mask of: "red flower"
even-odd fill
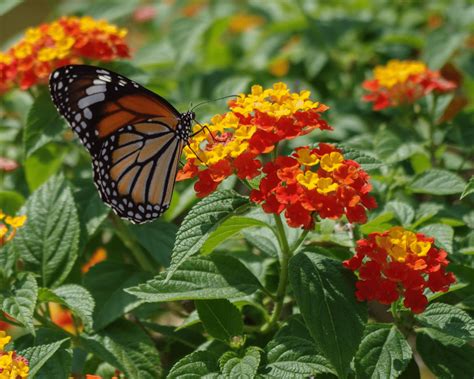
[[[253,178],[259,174],[259,171],[262,165],[260,161],[256,159],[254,155],[250,153],[243,153],[236,158],[233,163],[236,170],[237,176],[242,179],[249,179]]]
[[[394,227],[383,233],[370,233],[366,239],[357,241],[356,254],[352,258],[343,262],[344,266],[359,273],[359,279],[356,285],[356,296],[360,301],[367,300],[374,300],[384,304],[390,304],[397,300],[400,296],[404,297],[404,305],[415,313],[420,313],[426,308],[428,301],[423,291],[428,288],[433,292],[446,292],[451,284],[455,282],[455,278],[452,273],[448,273],[444,270],[448,263],[446,258],[447,254],[444,250],[438,249],[434,245],[434,240],[420,233],[416,234],[399,227]]]

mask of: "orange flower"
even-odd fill
[[[27,89],[39,83],[46,83],[49,75],[55,68],[68,64],[81,62],[85,59],[104,61],[129,57],[129,49],[124,39],[127,33],[126,29],[121,29],[103,20],[95,20],[90,17],[86,16],[81,18],[75,17],[63,17],[58,20],[48,24],[43,24],[38,27],[27,29],[22,39],[5,52],[0,52],[0,92],[4,92],[17,84],[21,89]]]
[[[412,103],[424,96],[434,91],[438,93],[448,92],[453,90],[457,87],[456,84],[441,77],[440,72],[429,70],[423,62],[417,61],[407,61],[391,60],[384,66],[378,66],[373,70],[374,79],[366,80],[362,85],[369,93],[363,97],[364,101],[373,102],[373,109],[376,110]]]
[[[102,261],[106,260],[107,256],[107,251],[103,248],[101,247],[96,249],[91,257],[81,268],[81,270],[83,274],[89,271],[89,269],[98,263],[102,262]]]
[[[71,311],[56,303],[49,303],[49,308],[51,316],[51,321],[63,329],[72,334],[77,334],[77,331]]]

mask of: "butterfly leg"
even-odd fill
[[[196,124],[200,126],[201,128],[196,132],[192,134],[191,133],[191,137],[193,137],[198,134],[202,132],[205,128],[209,133],[214,142],[216,141],[211,131],[208,126],[205,126],[201,124],[196,120],[195,119]]]

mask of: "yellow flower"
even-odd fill
[[[0,246],[1,246],[3,239],[6,235],[8,231],[8,229],[4,224],[0,224]]]
[[[296,158],[298,162],[302,165],[308,166],[312,166],[316,165],[319,161],[319,160],[316,154],[312,154],[310,149],[308,148],[301,148],[296,150]]]
[[[427,69],[426,65],[422,62],[418,61],[409,61],[391,60],[384,66],[378,66],[373,69],[374,77],[380,85],[389,89],[398,84],[406,82],[410,76],[419,74],[424,73]]]
[[[264,23],[264,19],[261,17],[256,15],[246,14],[237,14],[232,17],[229,24],[229,30],[235,33],[239,33],[244,31],[258,26]]]
[[[408,231],[401,227],[392,227],[389,231],[388,235],[384,237],[377,236],[376,241],[379,246],[387,251],[393,258],[399,262],[403,262],[405,261],[410,249],[416,254],[420,256],[426,255],[429,249],[431,244],[429,243],[418,241],[415,233]]]
[[[13,53],[16,58],[18,59],[22,59],[27,57],[32,54],[33,51],[32,48],[31,44],[25,42],[20,44],[13,49]]]
[[[2,220],[6,215],[1,209],[0,212],[0,220]]]
[[[431,243],[427,241],[418,241],[410,244],[410,248],[412,252],[421,257],[422,256],[426,256],[428,252],[431,248]]]
[[[11,64],[12,60],[13,61],[12,57],[8,54],[0,52],[0,64]]]
[[[317,185],[317,189],[318,193],[322,194],[326,194],[337,190],[338,186],[338,184],[333,182],[331,178],[320,178],[318,181]]]
[[[330,154],[326,154],[321,157],[321,166],[325,171],[330,172],[331,172],[339,168],[344,160],[344,158],[340,153],[336,152],[331,152]]]
[[[11,338],[11,337],[7,335],[5,331],[0,331],[0,350],[4,350],[5,345],[6,345],[10,342]]]
[[[57,57],[57,53],[56,49],[49,47],[45,47],[38,52],[38,60],[44,62],[50,61],[55,59]]]
[[[317,173],[308,170],[304,173],[306,174],[298,174],[296,178],[299,183],[310,190],[312,190],[316,188],[320,179]]]
[[[38,41],[41,37],[42,34],[39,28],[29,28],[26,30],[25,37],[25,41],[26,41],[31,44],[33,44]]]
[[[55,41],[59,41],[65,37],[65,33],[64,29],[61,24],[57,23],[59,22],[55,22],[51,24],[50,23],[48,30],[48,35]]]
[[[21,216],[15,216],[17,217],[7,216],[5,219],[5,223],[13,227],[14,228],[19,228],[23,226],[27,218],[26,214]]]

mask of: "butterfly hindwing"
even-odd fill
[[[190,113],[181,114],[166,100],[129,79],[118,74],[102,68],[84,65],[72,65],[62,67],[53,72],[50,79],[50,90],[53,101],[59,112],[68,122],[92,157],[94,180],[103,201],[110,206],[118,215],[136,223],[146,222],[160,216],[169,206],[182,150],[187,140],[192,117]]]

